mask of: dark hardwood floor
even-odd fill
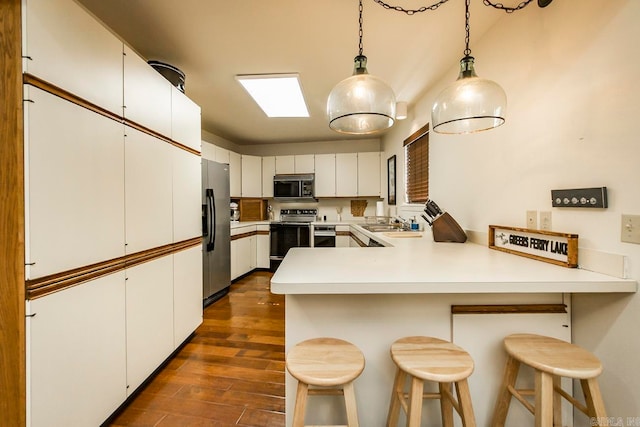
[[[135,427],[148,426],[216,426],[280,427],[285,425],[284,374],[284,297],[269,293],[271,272],[256,272],[232,285],[229,294],[205,309],[203,322],[189,343],[165,366],[109,425],[114,427],[125,426]]]

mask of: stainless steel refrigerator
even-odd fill
[[[211,304],[226,294],[230,285],[230,206],[229,165],[202,159],[202,183],[203,187],[202,196],[203,250],[203,288],[204,306]]]

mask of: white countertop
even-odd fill
[[[434,243],[430,231],[426,230],[421,238],[389,238],[380,233],[372,234],[358,227],[359,231],[389,243],[393,247],[349,248],[294,248],[290,250],[271,280],[271,291],[277,294],[380,294],[425,293],[582,293],[637,292],[636,280],[621,279],[585,270],[563,267],[490,249],[485,245],[470,243]]]

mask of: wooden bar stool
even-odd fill
[[[391,356],[397,368],[391,399],[387,422],[387,427],[397,427],[401,405],[407,415],[407,427],[419,427],[421,423],[422,404],[424,398],[435,399],[440,399],[442,423],[445,427],[453,427],[453,409],[455,408],[460,416],[465,427],[476,427],[467,379],[474,370],[474,362],[468,353],[453,343],[432,337],[415,336],[398,339],[391,345]],[[439,392],[435,393],[424,393],[424,381],[438,382]],[[404,392],[405,381],[408,375],[411,379],[409,394]],[[452,384],[455,384],[457,399],[452,395]]]
[[[505,337],[504,343],[508,356],[503,379],[493,415],[492,427],[504,427],[512,395],[535,416],[535,427],[562,426],[561,397],[565,398],[585,414],[596,419],[606,419],[606,414],[597,379],[602,371],[602,363],[593,354],[578,346],[555,338],[531,334],[516,334]],[[586,403],[586,407],[560,388],[561,376],[580,380]],[[516,389],[515,385],[521,363],[530,366],[535,370],[534,390]],[[535,396],[534,404],[530,403],[524,396]]]
[[[303,427],[308,395],[344,395],[348,423],[347,427],[358,427],[358,420],[356,402],[353,382],[364,370],[365,360],[361,351],[354,345],[346,341],[334,338],[316,338],[297,343],[289,352],[286,359],[286,366],[291,375],[298,380],[297,390],[293,420],[293,427]]]

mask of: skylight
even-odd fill
[[[263,74],[261,75],[237,75],[236,78],[243,86],[268,117],[309,117],[308,110],[302,92],[298,74]]]

